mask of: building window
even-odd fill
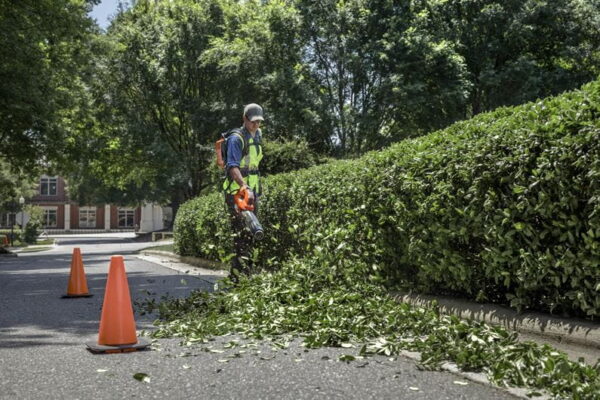
[[[79,210],[79,228],[96,228],[96,209],[92,207],[81,207]]]
[[[133,228],[134,226],[134,213],[135,215],[134,209],[127,209],[123,208],[118,210],[118,227],[121,228]]]
[[[55,209],[44,209],[43,222],[44,228],[56,228],[57,226],[57,209],[53,208]]]
[[[41,179],[40,190],[40,194],[43,196],[53,196],[57,195],[57,178],[55,177],[42,177]]]
[[[1,214],[0,215],[0,226],[5,227],[9,227],[15,224],[16,224],[16,215],[13,213],[3,213]]]

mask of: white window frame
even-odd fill
[[[45,175],[41,177],[40,182],[40,195],[43,196],[56,196],[58,192],[58,178],[57,176],[51,177]],[[53,187],[54,191],[51,191],[52,185],[54,183]],[[46,188],[46,193],[44,193],[44,188]]]
[[[46,228],[57,228],[58,226],[58,207],[53,207],[43,206],[45,207],[41,207],[43,211],[43,227]],[[50,225],[49,223],[50,221],[50,217],[49,217],[52,212],[55,216],[54,221],[54,225]]]
[[[96,207],[83,206],[79,208],[79,228],[95,228],[97,220],[97,212]],[[93,223],[90,224],[90,216],[93,216]],[[82,215],[85,216],[84,222],[86,223],[82,224]]]
[[[135,209],[131,208],[119,207],[118,210],[118,228],[134,228],[135,226]],[[131,219],[131,225],[128,224],[129,220],[129,216]],[[125,224],[122,223],[123,219],[125,222]]]
[[[7,212],[5,213],[1,213],[0,216],[0,227],[9,227],[14,224],[16,224],[16,214]]]

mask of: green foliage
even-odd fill
[[[263,177],[276,174],[294,171],[300,169],[309,167],[327,162],[331,158],[320,155],[314,152],[304,140],[290,140],[286,141],[279,139],[272,140],[268,137],[263,136],[263,151],[264,157],[261,163],[260,170]],[[216,166],[213,158],[213,163],[210,169],[210,176],[209,181],[213,183],[207,188],[204,193],[209,193],[221,190],[224,177],[224,170]]]
[[[240,122],[241,105],[253,102],[259,103],[264,107],[267,121],[269,137],[289,140],[303,138],[308,140],[314,148],[324,149],[328,142],[326,138],[330,133],[329,127],[321,125],[321,117],[315,109],[315,100],[312,87],[303,75],[302,46],[302,38],[300,29],[301,17],[291,2],[273,1],[266,2],[252,1],[239,2],[235,1],[220,1],[223,12],[223,35],[213,38],[210,49],[206,51],[202,58],[203,63],[216,66],[216,75],[212,78],[218,81],[219,92],[215,100],[227,107],[222,116],[226,124],[221,131]]]
[[[129,10],[118,15],[107,33],[105,56],[100,58],[99,68],[100,78],[95,93],[98,103],[98,119],[103,128],[90,146],[99,151],[92,168],[96,170],[92,177],[83,177],[83,181],[97,179],[111,187],[143,192],[156,199],[165,198],[170,192],[185,198],[197,195],[206,183],[207,161],[212,154],[210,145],[221,128],[222,109],[215,94],[218,87],[213,66],[201,64],[202,53],[209,48],[211,37],[220,35],[222,18],[219,5],[209,1],[195,2],[184,1],[166,2],[139,1]]]
[[[18,200],[22,196],[29,199],[35,192],[37,181],[31,177],[29,173],[25,171],[17,165],[11,165],[7,163],[0,157],[0,212],[18,212],[19,205]]]
[[[475,297],[505,300],[505,294],[515,307],[556,308],[596,317],[599,312],[597,294],[599,248],[598,231],[600,155],[600,82],[594,82],[575,92],[518,107],[501,109],[418,139],[403,142],[381,152],[373,152],[355,161],[339,161],[266,178],[268,191],[262,201],[260,217],[267,234],[253,255],[265,272],[242,279],[237,285],[215,293],[195,292],[186,299],[171,299],[158,304],[151,299],[144,311],[158,308],[161,319],[155,337],[181,336],[186,344],[202,344],[215,335],[238,334],[246,338],[271,339],[275,346],[285,347],[293,337],[301,337],[306,347],[335,346],[359,349],[357,355],[344,355],[339,360],[348,362],[372,354],[395,355],[407,350],[420,352],[423,368],[436,368],[445,361],[455,362],[462,370],[484,372],[497,384],[530,388],[531,394],[544,390],[557,398],[600,399],[600,365],[569,361],[566,355],[551,348],[517,340],[517,335],[487,324],[441,315],[436,308],[415,308],[391,300],[384,285],[394,278],[424,290],[460,292]],[[226,259],[230,250],[229,226],[222,197],[216,193],[184,203],[176,217],[175,250],[184,254]]]
[[[419,24],[419,2],[396,2],[370,0],[342,2],[330,1],[317,2],[299,1],[305,20],[305,48],[310,76],[317,82],[323,110],[321,114],[329,116],[325,122],[331,121],[333,135],[338,139],[336,147],[342,155],[360,155],[369,150],[383,147],[404,138],[416,136],[445,126],[464,117],[465,103],[472,84],[467,73],[465,60],[458,53],[459,44],[440,39],[435,28],[425,28]]]
[[[220,132],[239,124],[242,105],[255,101],[265,106],[269,138],[305,140],[313,151],[341,157],[355,157],[408,137],[416,137],[499,106],[517,104],[580,86],[600,73],[598,1],[559,0],[555,2],[479,0],[423,0],[401,3],[381,0],[323,1],[237,1],[231,0],[159,2],[144,0],[116,16],[106,35],[94,39],[83,54],[95,53],[93,67],[82,74],[91,79],[74,80],[79,89],[89,86],[93,101],[80,93],[68,111],[61,114],[70,126],[69,154],[78,149],[78,163],[71,168],[70,181],[77,194],[97,201],[170,200],[174,204],[210,190],[218,180],[212,167],[212,144]]]
[[[302,140],[293,140],[289,141],[275,140],[272,141],[267,138],[263,146],[264,158],[261,163],[261,175],[266,176],[293,171],[306,168],[326,162],[328,158],[319,155],[312,151],[307,143]]]
[[[38,233],[42,226],[43,210],[36,206],[26,206],[25,211],[29,216],[29,220],[25,227],[23,234],[23,239],[25,243],[32,244],[37,244],[37,239]]]
[[[274,347],[285,348],[292,339],[299,336],[307,348],[327,346],[344,347],[357,355],[346,354],[339,359],[348,362],[374,354],[389,356],[399,355],[404,350],[421,352],[423,368],[436,368],[445,361],[455,362],[462,370],[485,372],[493,382],[500,385],[525,387],[547,391],[560,398],[597,399],[600,392],[600,367],[569,361],[566,355],[547,346],[539,346],[530,342],[518,343],[516,334],[478,322],[461,320],[455,317],[440,315],[436,308],[426,309],[397,303],[386,294],[370,266],[366,264],[349,247],[336,250],[337,240],[332,236],[321,241],[322,251],[308,251],[306,259],[291,258],[275,273],[265,273],[242,279],[238,285],[215,293],[196,291],[184,299],[167,299],[159,304],[152,300],[140,305],[143,313],[158,309],[161,320],[157,329],[151,334],[155,337],[181,337],[186,345],[207,343],[212,336],[237,334],[250,339],[270,339]],[[235,345],[235,341],[229,343],[225,348]]]
[[[51,161],[62,156],[68,146],[66,139],[71,136],[73,126],[70,119],[71,115],[76,113],[76,99],[82,92],[80,73],[88,59],[87,44],[94,26],[87,14],[94,1],[72,0],[31,0],[15,1],[1,0],[0,5],[0,80],[3,84],[0,90],[0,156],[12,164],[19,165],[34,176],[38,173],[36,166],[42,158]]]
[[[264,269],[278,269],[291,257],[328,251],[344,258],[347,252],[380,272],[387,281],[406,283],[423,291],[460,293],[473,298],[507,302],[518,309],[532,308],[594,317],[600,314],[598,291],[600,250],[598,183],[600,157],[598,116],[600,105],[600,82],[594,82],[575,92],[514,108],[503,108],[418,139],[403,142],[381,152],[373,152],[355,161],[340,161],[267,178],[259,216],[266,230],[265,239],[259,243],[254,256]],[[231,251],[229,226],[221,194],[213,194],[187,202],[177,215],[175,225],[175,250],[180,253],[218,260],[227,258]],[[333,249],[323,249],[323,240],[335,240]]]
[[[546,2],[534,0],[451,0],[447,1],[419,1],[414,3],[415,25],[419,31],[426,32],[435,37],[437,41],[449,43],[456,49],[456,53],[465,63],[471,85],[466,116],[492,110],[500,106],[520,104],[575,88],[597,77],[600,70],[598,17],[600,6],[599,1],[561,0]]]

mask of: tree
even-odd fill
[[[222,131],[241,122],[241,112],[245,103],[258,102],[264,105],[266,110],[278,110],[268,114],[268,130],[281,137],[302,137],[306,113],[296,111],[306,97],[302,85],[293,85],[299,76],[295,69],[299,56],[295,47],[297,15],[283,1],[261,5],[261,12],[254,12],[259,5],[253,2],[215,1],[194,2],[181,0],[173,2],[139,2],[131,9],[117,16],[108,31],[103,56],[99,57],[95,89],[96,117],[100,127],[88,141],[90,168],[76,175],[77,187],[93,189],[76,191],[98,199],[116,195],[114,190],[93,190],[99,187],[127,190],[135,194],[145,194],[145,199],[161,200],[170,193],[171,201],[176,204],[214,186],[214,143]]]
[[[319,100],[320,107],[315,111],[320,114],[322,123],[326,126],[330,139],[341,155],[359,153],[366,133],[361,126],[370,110],[372,95],[381,78],[377,70],[373,68],[373,59],[369,53],[363,53],[367,46],[361,33],[368,30],[369,14],[365,1],[357,0],[340,2],[331,0],[297,1],[298,7],[303,17],[302,34],[306,39],[303,44],[303,62],[307,72],[306,76],[316,89],[314,93]]]
[[[467,117],[505,105],[514,105],[555,94],[578,87],[585,82],[594,79],[600,71],[600,31],[598,27],[600,4],[597,0],[558,0],[550,2],[531,0],[510,0],[506,1],[488,0],[458,0],[438,1],[424,0],[416,2],[418,13],[423,16],[418,22],[418,26],[453,44],[466,63],[472,85],[469,96],[469,110],[465,113]]]
[[[251,1],[240,2],[229,1],[223,3],[223,35],[211,39],[211,46],[202,57],[203,63],[215,66],[217,74],[215,78],[219,83],[219,96],[226,105],[225,113],[228,124],[239,124],[241,120],[241,106],[253,102],[260,103],[266,111],[266,120],[261,128],[267,132],[267,137],[284,140],[305,139],[312,148],[327,151],[330,145],[331,127],[324,113],[319,112],[322,108],[321,99],[316,95],[318,88],[306,75],[307,67],[303,64],[302,49],[301,15],[295,6],[285,1],[271,1],[267,2]]]
[[[104,90],[98,101],[104,103],[102,145],[104,162],[111,161],[110,167],[117,173],[127,171],[121,178],[120,187],[127,187],[126,182],[162,182],[161,189],[165,189],[165,175],[179,178],[171,180],[184,199],[195,197],[206,185],[207,159],[212,156],[212,145],[222,128],[223,102],[215,95],[218,91],[214,68],[201,62],[202,53],[209,47],[211,38],[220,34],[222,14],[220,4],[210,1],[193,2],[180,0],[169,2],[138,1],[133,8],[118,15],[107,33],[112,48],[102,68]]]
[[[115,42],[106,36],[100,35],[94,39],[94,62],[89,75],[86,96],[80,107],[89,111],[80,117],[86,127],[85,133],[73,138],[73,146],[80,150],[66,162],[61,165],[69,180],[69,193],[71,198],[83,204],[97,204],[110,203],[124,205],[135,205],[145,201],[152,202],[165,203],[173,197],[178,198],[179,194],[176,189],[181,182],[188,183],[181,175],[179,162],[170,149],[144,128],[128,118],[128,114],[124,110],[127,103],[122,101],[123,94],[115,81],[118,77],[110,63],[118,59],[118,48]]]
[[[71,134],[71,148],[85,149],[76,165],[90,164],[89,169],[74,168],[79,193],[101,199],[171,201],[175,204],[214,187],[213,144],[220,132],[240,123],[242,105],[251,102],[261,103],[266,110],[265,138],[304,140],[314,150],[348,158],[411,136],[420,135],[497,106],[520,103],[577,86],[599,72],[598,1],[559,0],[551,5],[541,1],[446,0],[414,0],[407,3],[387,0],[299,0],[289,1],[185,0],[159,1],[139,0],[131,10],[123,11],[115,18],[106,36],[95,42],[101,49],[89,91],[78,97],[78,114],[70,112],[70,121],[85,121],[86,136]],[[87,106],[94,110],[93,118],[85,118]]]
[[[31,197],[35,192],[37,181],[30,177],[23,171],[16,170],[10,167],[7,163],[0,160],[0,211],[17,212],[16,208],[19,204],[18,200],[22,195],[25,199]]]
[[[368,30],[364,32],[366,47],[373,61],[373,67],[381,77],[380,82],[373,94],[371,115],[377,116],[367,144],[367,148],[377,148],[405,138],[417,136],[446,126],[459,119],[463,118],[471,86],[464,57],[460,55],[455,44],[438,35],[436,31],[422,25],[422,19],[426,17],[413,2],[392,2],[384,0],[371,0],[368,7],[371,11],[369,18]]]
[[[415,28],[414,21],[418,17],[409,2],[401,3],[382,0],[360,0],[344,1],[321,0],[297,2],[303,18],[303,63],[307,72],[306,79],[314,83],[316,90],[313,94],[320,99],[321,109],[317,111],[323,115],[340,155],[357,155],[404,138],[442,127],[456,120],[466,100],[469,85],[464,61],[451,44],[422,29]]]
[[[63,153],[65,139],[67,135],[63,116],[73,108],[73,96],[80,88],[78,76],[79,67],[85,63],[85,48],[88,35],[93,31],[93,24],[87,14],[90,8],[98,0],[24,0],[18,1],[0,0],[0,98],[0,158],[29,172],[33,175],[37,174],[40,161],[48,161]]]

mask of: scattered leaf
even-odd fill
[[[145,373],[137,373],[132,376],[135,378],[135,379],[141,382],[148,383],[150,383],[151,380],[149,376]]]

